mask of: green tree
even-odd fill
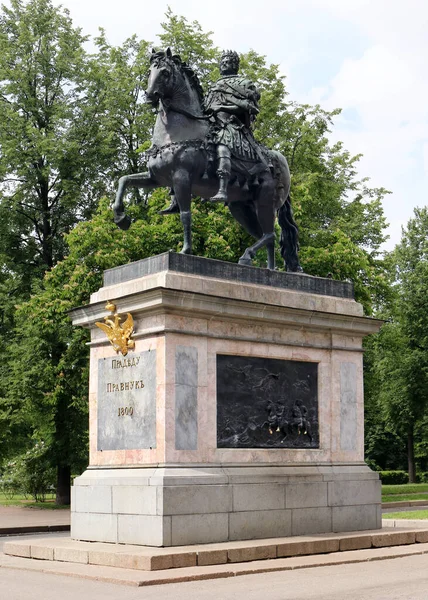
[[[109,43],[102,29],[95,41],[97,52],[92,58],[89,86],[92,101],[98,104],[98,132],[104,141],[103,177],[109,193],[113,193],[118,178],[124,174],[140,172],[143,167],[141,152],[149,147],[152,128],[154,124],[154,112],[144,101],[144,93],[149,65],[149,43],[133,36],[125,41],[121,47],[113,47]],[[139,192],[135,190],[135,200],[142,201]]]
[[[0,293],[3,300],[0,346],[0,359],[3,378],[0,387],[0,426],[6,437],[1,449],[11,451],[30,436],[35,427],[35,412],[25,408],[13,385],[15,363],[20,365],[22,380],[31,369],[36,345],[31,348],[20,347],[20,357],[17,363],[13,353],[14,339],[21,340],[27,331],[37,325],[22,320],[24,315],[15,315],[15,304],[27,299],[45,273],[64,257],[64,233],[71,230],[79,220],[89,218],[99,195],[100,173],[98,157],[104,155],[101,146],[103,138],[98,135],[97,104],[88,92],[87,74],[90,70],[90,61],[82,46],[86,39],[72,24],[68,11],[55,7],[50,0],[11,0],[9,7],[2,5],[0,15],[0,175]],[[40,354],[47,360],[54,361],[63,354],[65,348],[54,336],[39,339],[46,349]],[[66,423],[61,413],[62,399],[58,398],[58,405],[51,410],[57,438],[65,438]],[[62,458],[56,465],[58,469],[58,493],[69,489],[69,468],[64,469]],[[47,381],[39,378],[34,370],[35,388],[45,385],[47,394],[50,389]],[[56,461],[61,453],[55,453]]]
[[[396,247],[389,258],[395,271],[395,283],[393,300],[387,308],[389,321],[372,341],[373,358],[369,377],[374,377],[374,384],[370,394],[371,402],[378,408],[378,413],[384,420],[387,429],[400,438],[407,447],[407,464],[410,482],[416,481],[417,450],[419,450],[421,464],[426,464],[425,451],[428,441],[425,431],[421,424],[426,421],[428,414],[428,223],[428,209],[415,209],[415,215],[403,231],[401,242]]]
[[[3,253],[19,246],[19,259],[41,274],[64,255],[63,233],[69,231],[79,219],[89,217],[94,207],[94,199],[91,195],[89,181],[97,180],[97,168],[92,168],[93,158],[98,152],[94,142],[97,138],[96,107],[93,103],[89,106],[85,92],[88,60],[83,48],[85,38],[79,29],[74,28],[67,11],[53,6],[51,0],[32,0],[25,4],[20,0],[11,0],[11,7],[2,6],[0,17],[0,118],[2,125],[0,132],[0,200],[1,242]]]
[[[204,32],[200,24],[196,21],[189,23],[185,17],[175,15],[169,6],[165,15],[166,19],[161,25],[163,31],[159,35],[159,39],[162,49],[169,47],[193,68],[194,68],[200,79],[202,84],[205,88],[219,76],[218,62],[221,54],[219,48],[215,46],[212,37],[213,32]]]

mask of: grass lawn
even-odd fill
[[[428,520],[428,510],[421,510],[419,511],[407,511],[391,513],[387,513],[382,515],[382,519],[394,519],[396,520],[401,519],[420,520],[424,519]]]
[[[420,484],[414,484],[392,485],[382,485],[382,495],[398,495],[419,494],[423,492],[428,492],[428,483],[422,483]]]
[[[58,505],[55,504],[55,494],[47,494],[45,502],[35,502],[33,498],[27,497],[23,495],[17,494],[12,496],[0,493],[0,506],[20,506],[27,507],[44,509],[49,510],[66,509],[70,506]]]
[[[414,494],[392,495],[382,495],[382,502],[388,503],[389,502],[409,501],[418,500],[424,500],[428,503],[428,494],[420,493],[418,494]]]

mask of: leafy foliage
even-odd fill
[[[44,502],[46,495],[52,491],[55,483],[55,472],[48,458],[48,448],[42,443],[35,443],[32,448],[14,458],[6,463],[3,475],[0,480],[0,491],[8,498],[12,498],[14,495],[21,494],[32,497],[35,502]]]
[[[372,390],[369,396],[372,411],[376,411],[388,431],[400,441],[402,449],[406,442],[410,482],[416,481],[416,459],[422,470],[426,470],[428,441],[425,427],[428,417],[428,305],[427,301],[428,289],[428,209],[415,209],[415,217],[410,220],[400,242],[389,258],[395,272],[395,283],[394,292],[390,304],[385,307],[390,320],[371,341],[371,367],[368,379],[373,378]],[[370,434],[380,442],[378,438],[371,429]],[[375,397],[373,390],[377,390]]]

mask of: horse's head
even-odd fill
[[[169,47],[165,52],[161,51],[157,52],[153,50],[150,60],[150,67],[148,85],[146,92],[146,101],[150,104],[157,106],[159,100],[167,100],[172,98],[176,83],[177,75],[181,62],[178,56],[173,56]]]
[[[179,55],[173,55],[169,47],[165,52],[152,50],[150,61],[150,67],[148,85],[146,92],[146,101],[156,107],[161,99],[164,104],[168,104],[174,97],[174,101],[182,104],[186,104],[189,108],[196,111],[201,110],[203,103],[203,91],[196,73],[181,59]]]

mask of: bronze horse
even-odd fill
[[[127,188],[143,188],[148,190],[160,187],[173,187],[184,230],[184,243],[181,253],[192,254],[191,219],[191,195],[209,198],[218,191],[218,182],[207,142],[209,130],[209,121],[203,110],[203,92],[196,74],[168,48],[166,52],[158,52],[152,54],[146,98],[148,102],[157,107],[158,111],[152,139],[152,146],[148,152],[148,171],[121,177],[113,207],[115,223],[122,229],[128,229],[132,221],[124,212],[123,198]],[[289,194],[290,186],[290,174],[286,158],[279,152],[263,149],[273,167],[248,182],[237,176],[230,180],[227,205],[232,215],[257,242],[247,248],[238,263],[250,266],[257,250],[265,246],[267,250],[269,269],[275,269],[274,246],[275,240],[274,225],[276,215],[281,229],[280,248],[288,271],[301,271],[298,258],[298,232],[292,213]]]

